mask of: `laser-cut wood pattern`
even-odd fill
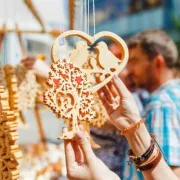
[[[53,110],[57,117],[61,118],[67,121],[72,121],[72,129],[66,134],[63,133],[60,137],[62,139],[71,139],[74,137],[74,133],[78,128],[78,122],[84,121],[89,122],[95,117],[95,113],[92,109],[93,101],[93,96],[90,90],[91,84],[87,81],[87,77],[81,68],[75,66],[67,60],[63,59],[65,60],[60,60],[56,62],[51,65],[51,70],[49,74],[49,78],[47,82],[49,87],[44,94],[44,101],[47,106]]]
[[[92,126],[99,127],[99,128],[104,125],[107,119],[109,118],[105,109],[102,103],[97,94],[94,94],[94,103],[92,108],[93,108],[95,112],[95,116],[93,120],[91,121],[90,125]]]
[[[18,165],[18,161],[22,156],[21,152],[19,150],[19,146],[15,144],[19,137],[17,131],[18,126],[16,118],[13,111],[10,110],[8,99],[8,95],[4,92],[4,87],[0,85],[0,179],[5,180],[17,180],[19,177]]]
[[[88,79],[93,85],[91,88],[91,92],[96,92],[110,81],[115,73],[118,74],[121,72],[127,63],[128,59],[128,49],[124,41],[117,35],[111,32],[104,31],[97,34],[93,37],[83,32],[75,30],[70,30],[72,31],[67,31],[61,34],[56,40],[53,45],[52,50],[52,58],[53,62],[54,62],[58,61],[59,57],[60,41],[62,38],[72,37],[73,36],[80,37],[83,41],[78,42],[75,46],[75,48],[70,54],[70,61],[81,67],[82,67],[87,60],[91,69],[86,69],[85,73],[86,72]],[[94,49],[96,53],[96,57],[90,56],[88,56],[89,47],[87,46],[92,46],[95,42],[101,38],[106,38],[104,37],[108,38],[116,43],[120,49],[122,56],[120,60],[109,51],[107,46],[105,42],[101,41],[94,47]]]

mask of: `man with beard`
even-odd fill
[[[176,46],[171,38],[164,32],[160,30],[149,30],[140,33],[130,39],[128,44],[130,55],[128,67],[129,74],[132,80],[135,84],[137,88],[142,88],[147,90],[150,94],[150,98],[148,103],[146,106],[144,115],[145,119],[145,122],[150,133],[152,133],[159,144],[161,149],[168,164],[180,179],[180,110],[180,79],[175,77],[174,73],[179,66],[178,57],[178,51]],[[124,162],[124,170],[123,179],[131,180],[132,179],[143,179],[140,172],[137,175],[137,172],[133,165],[128,166],[128,162]]]

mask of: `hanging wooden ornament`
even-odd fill
[[[4,93],[4,87],[0,85],[0,179],[5,180],[15,180],[19,179],[18,162],[18,158],[19,160],[22,156],[21,152],[19,151],[19,147],[16,143],[17,139],[18,141],[19,136],[17,132],[17,128],[18,126],[16,118],[13,111],[11,111],[9,105],[8,101],[8,97],[6,93]]]
[[[20,64],[16,66],[16,75],[18,84],[18,88],[19,104],[19,110],[23,110],[32,109],[34,108],[36,104],[36,100],[38,92],[40,87],[36,80],[36,77],[33,71],[32,70],[28,70],[21,64]]]
[[[43,94],[44,92],[48,87],[46,83],[46,78],[41,76],[37,73],[36,76],[36,80],[39,85],[39,89],[37,93],[37,95],[36,102],[42,104],[43,104]],[[46,60],[46,59],[45,55],[41,54],[38,54],[37,56],[38,60],[37,58],[36,63],[40,64],[41,62]],[[49,69],[48,63],[46,68],[47,70],[47,66]],[[45,69],[43,66],[43,70]],[[41,66],[41,68],[43,64],[44,65],[43,63]],[[44,105],[43,109],[45,107]]]
[[[18,82],[18,94],[20,98],[19,99],[19,109],[22,110],[30,109],[34,108],[36,104],[36,100],[37,94],[39,90],[39,86],[36,80],[36,77],[33,71],[34,70],[27,70],[24,66],[23,64],[20,64],[16,66],[16,75]],[[22,55],[25,57],[26,55],[26,51],[23,45],[21,34],[19,31],[18,24],[16,24],[16,31],[20,47]]]
[[[104,125],[108,118],[109,118],[107,113],[101,101],[96,93],[94,95],[94,104],[92,108],[93,108],[95,112],[95,116],[93,120],[91,121],[90,125],[93,126],[100,128],[100,127]]]
[[[37,104],[37,98],[40,88],[39,84],[37,82],[35,74],[33,70],[27,70],[22,63],[16,66],[16,76],[18,80],[18,94],[20,98],[19,99],[19,108],[21,113],[23,109],[24,110],[29,109],[34,109],[35,115],[37,122],[39,130],[41,141],[44,145],[44,149],[46,149],[46,141],[45,136],[42,125],[40,115],[40,111]],[[16,23],[16,31],[20,47],[22,55],[25,57],[26,56],[26,51],[23,45],[21,33],[20,34],[18,26]],[[23,80],[22,78],[23,75]]]
[[[82,38],[83,41],[80,41],[76,44],[75,49],[72,50],[69,57],[71,62],[76,63],[74,64],[82,68],[83,64],[84,64],[88,62],[90,69],[84,69],[87,75],[88,79],[92,84],[92,86],[90,89],[92,93],[96,92],[101,88],[107,84],[112,79],[114,74],[119,74],[123,69],[127,63],[128,59],[128,49],[125,42],[117,35],[111,32],[104,31],[97,34],[93,37],[83,32],[75,30],[71,30],[63,33],[56,39],[52,47],[52,58],[53,62],[57,62],[59,59],[60,40],[63,38],[72,37],[76,36]],[[120,50],[122,55],[121,59],[119,59],[115,56],[109,50],[107,45],[105,42],[101,41],[96,45],[95,46],[96,41],[101,39],[102,38],[108,38],[113,41],[117,44]],[[96,58],[89,56],[90,52],[89,50],[89,46],[94,46],[94,49],[96,53]]]
[[[67,60],[63,59],[53,63],[51,66],[51,69],[47,83],[49,87],[44,94],[44,102],[48,107],[52,109],[55,114],[60,118],[71,121],[72,127],[68,133],[64,133],[59,137],[62,139],[71,139],[74,137],[74,133],[78,130],[78,123],[84,121],[89,123],[94,117],[96,113],[92,110],[93,100],[93,95],[89,90],[91,86],[87,79],[86,75],[82,69],[74,65]]]

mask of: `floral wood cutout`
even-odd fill
[[[56,62],[51,65],[51,69],[47,83],[49,87],[44,94],[44,99],[45,105],[47,105],[58,117],[63,119],[67,121],[71,121],[72,129],[66,134],[63,133],[59,138],[66,139],[70,139],[74,137],[74,133],[78,128],[78,123],[82,121],[91,122],[95,116],[95,112],[93,111],[92,106],[94,102],[93,100],[93,96],[90,90],[91,84],[87,81],[87,77],[83,70],[79,67],[75,66],[67,60],[63,59],[65,60],[60,60]]]

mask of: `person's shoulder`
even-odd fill
[[[180,104],[180,84],[174,84],[165,88],[160,89],[159,91],[151,95],[150,100],[149,98],[149,102],[146,108],[146,110],[157,108],[164,107],[172,107],[178,105],[176,104]]]

